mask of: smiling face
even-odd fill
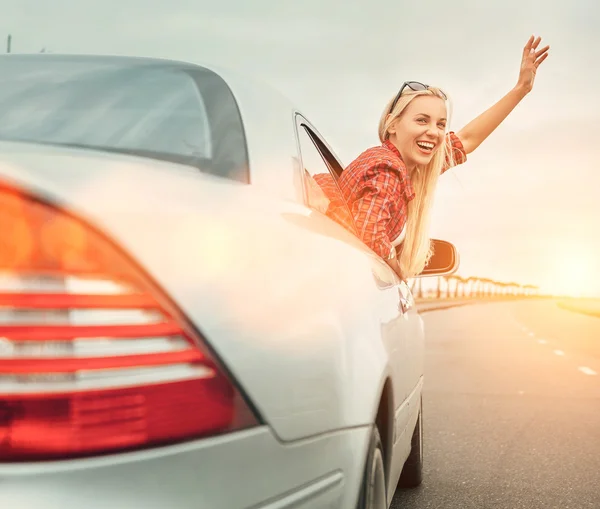
[[[441,148],[445,138],[447,114],[445,101],[438,97],[429,95],[423,95],[414,98],[403,111],[399,118],[394,121],[388,129],[389,139],[399,151],[409,171],[414,170],[417,165],[427,165],[431,160],[435,152]]]

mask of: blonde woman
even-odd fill
[[[465,162],[468,154],[472,152],[485,140],[532,89],[538,67],[547,58],[549,46],[538,50],[542,38],[531,36],[524,48],[517,84],[499,101],[456,133],[448,130],[448,99],[441,89],[412,81],[404,83],[395,97],[387,105],[379,122],[379,137],[382,144],[365,151],[342,172],[339,182],[344,198],[349,204],[361,239],[387,261],[402,278],[407,279],[421,273],[430,255],[429,220],[433,197],[439,175],[450,167]]]

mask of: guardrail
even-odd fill
[[[533,285],[525,285],[514,282],[503,282],[481,277],[465,277],[454,275],[431,278],[416,278],[409,282],[416,300],[440,300],[455,299],[513,297],[542,297],[538,287]],[[425,284],[426,279],[428,283],[432,280],[438,280],[433,284]]]
[[[421,313],[445,309],[477,303],[505,301],[520,299],[549,297],[541,294],[538,287],[531,285],[524,285],[514,282],[503,282],[481,277],[464,277],[454,274],[455,275],[427,278],[419,278],[409,281],[415,299],[416,307]]]

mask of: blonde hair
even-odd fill
[[[415,198],[408,203],[408,214],[405,237],[403,241],[399,258],[399,264],[403,276],[408,279],[421,273],[432,254],[429,232],[430,219],[434,196],[438,178],[445,164],[454,165],[451,146],[446,136],[441,148],[436,151],[431,160],[426,166],[419,166],[410,173],[410,179],[415,192]],[[449,110],[449,103],[440,88],[430,87],[426,90],[415,91],[406,88],[390,114],[393,98],[388,102],[379,122],[379,137],[382,143],[389,138],[389,128],[401,115],[410,102],[419,96],[434,96],[446,101]]]

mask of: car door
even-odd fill
[[[404,311],[406,340],[406,366],[411,398],[410,404],[414,407],[418,407],[420,403],[420,393],[415,392],[422,380],[424,369],[424,330],[422,318],[418,313],[416,309],[414,297],[408,283],[403,281],[400,284],[399,288],[401,296],[401,303]]]
[[[410,302],[405,293],[408,288],[384,260],[373,253],[373,276],[378,289],[378,302],[375,303],[381,324],[384,346],[388,354],[393,386],[395,411],[394,439],[399,438],[405,430],[410,415],[406,399],[416,382],[411,379],[410,371],[407,367],[407,308]],[[342,167],[325,143],[304,117],[299,115],[297,119],[297,131],[307,204],[311,208],[327,216],[357,235],[349,209],[343,199],[337,183],[337,176],[342,172]],[[332,209],[331,204],[339,206]]]

